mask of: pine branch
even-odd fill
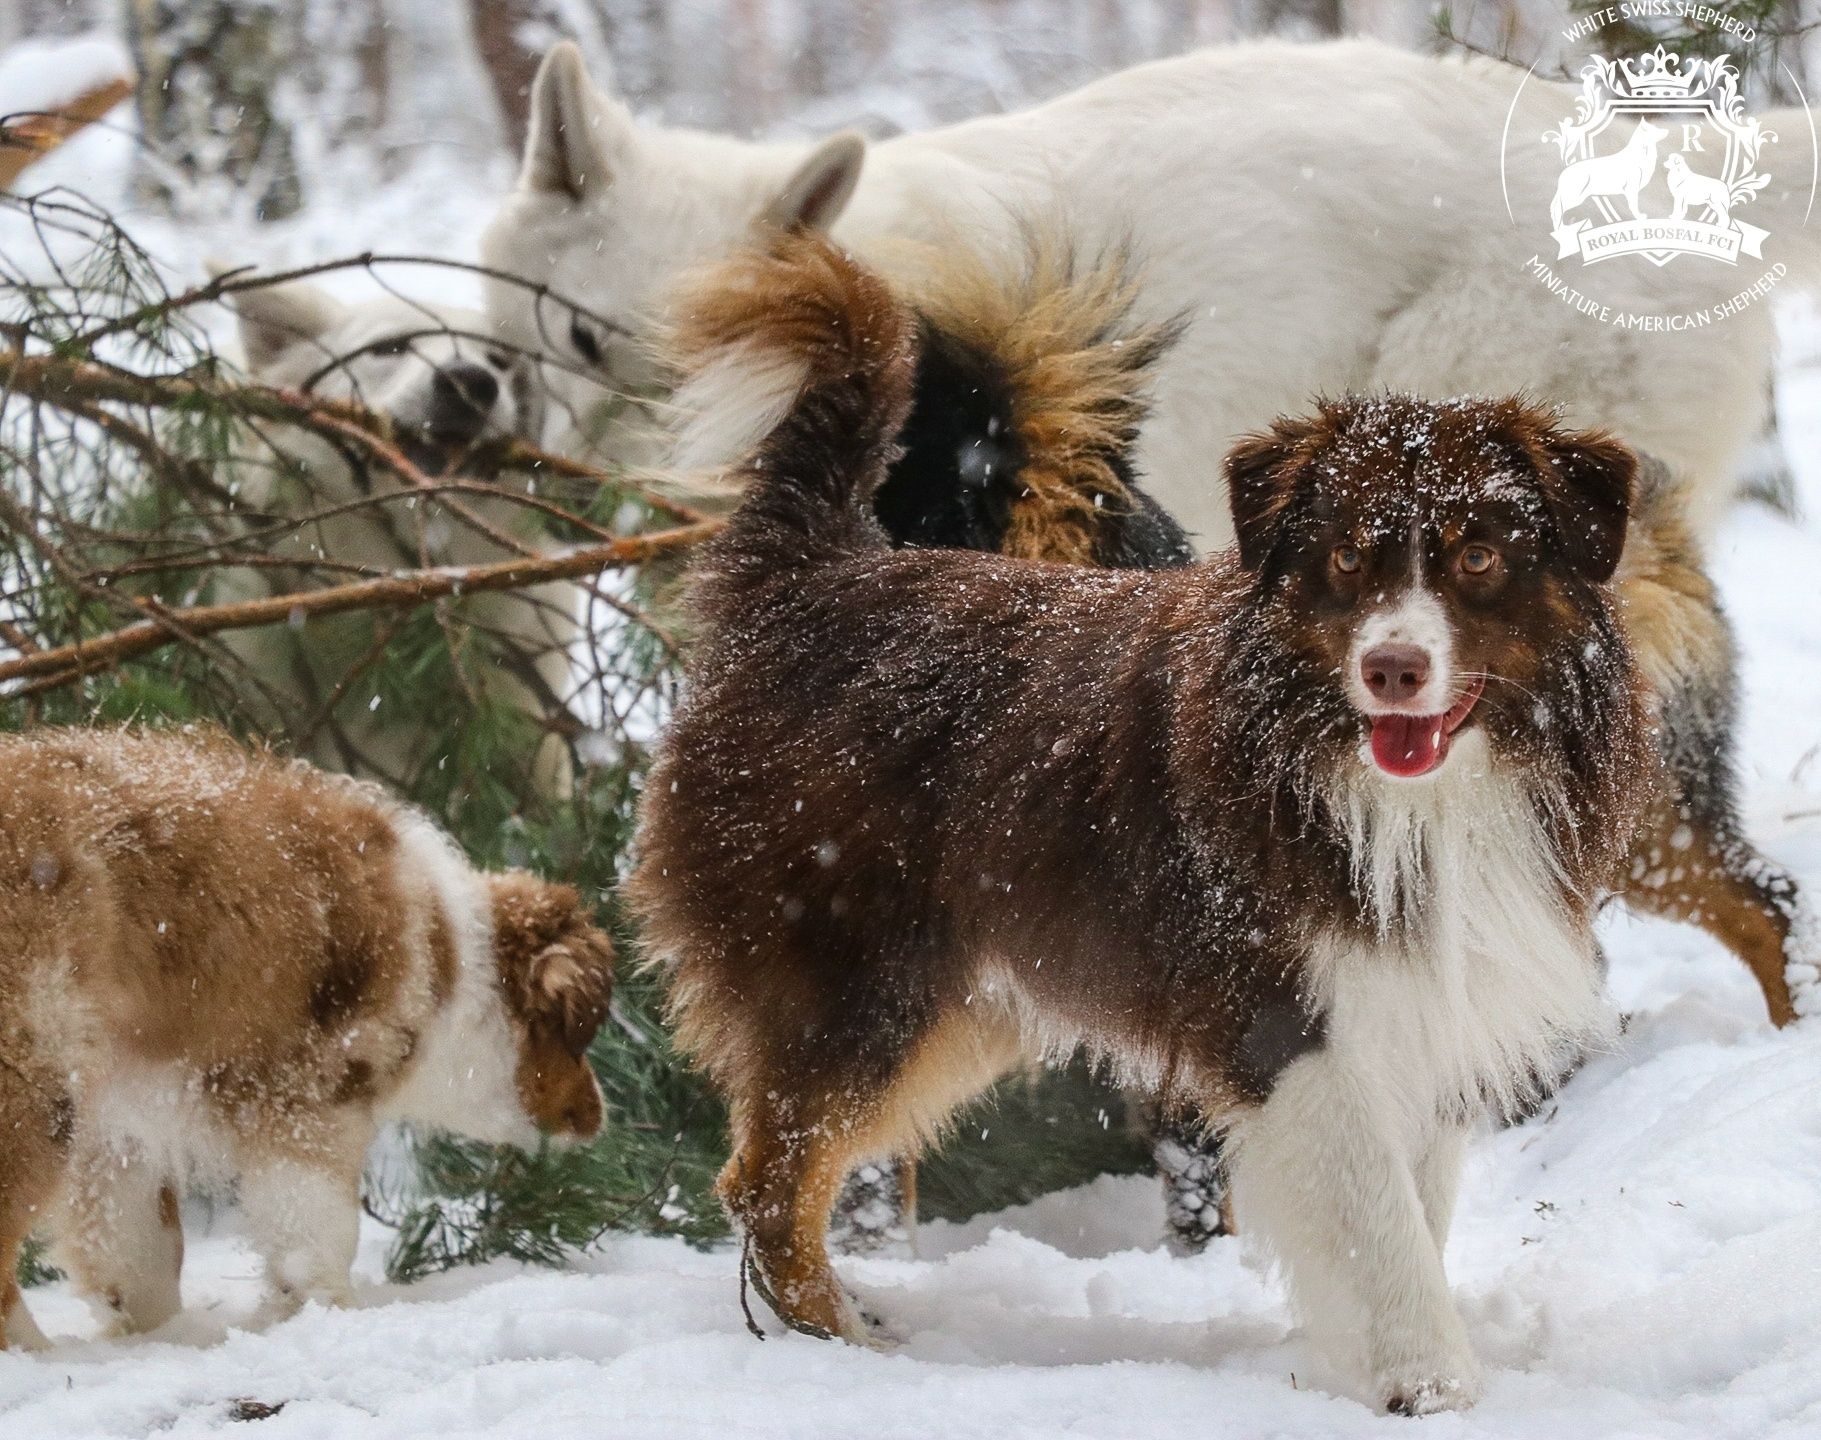
[[[704,522],[582,548],[558,556],[521,558],[474,566],[426,569],[380,579],[237,602],[169,610],[151,601],[140,602],[156,618],[101,635],[0,662],[0,682],[23,679],[38,680],[32,691],[60,685],[164,647],[184,635],[197,637],[345,612],[411,608],[451,595],[522,589],[550,581],[588,577],[608,570],[643,564],[659,556],[680,552],[708,538],[719,526],[714,522]]]
[[[74,358],[67,354],[26,353],[11,347],[0,350],[0,398],[18,394],[63,409],[111,402],[172,411],[229,405],[239,419],[293,425],[324,436],[357,444],[410,486],[430,483],[397,447],[391,419],[355,403],[259,385],[234,385],[185,373],[145,375],[97,360]],[[542,451],[519,439],[500,445],[494,453],[500,465],[516,470],[536,470],[631,489],[650,505],[690,524],[707,519],[701,512],[650,489],[631,476],[609,472]]]

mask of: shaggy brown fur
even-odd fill
[[[573,891],[522,875],[481,877],[421,818],[366,785],[242,749],[215,732],[46,731],[0,739],[0,1135],[0,1309],[9,1343],[37,1340],[10,1280],[25,1232],[46,1225],[77,1280],[133,1328],[158,1324],[176,1308],[181,1245],[173,1188],[195,1168],[239,1176],[251,1223],[269,1252],[272,1285],[289,1299],[345,1296],[363,1154],[380,1123],[413,1116],[492,1138],[594,1134],[603,1119],[599,1091],[582,1055],[604,1011],[613,955]]]
[[[1751,846],[1738,819],[1733,755],[1737,692],[1737,662],[1732,632],[1679,511],[1674,483],[1660,467],[1646,466],[1637,515],[1617,579],[1622,611],[1640,662],[1660,702],[1659,740],[1669,783],[1640,830],[1629,857],[1622,888],[1626,904],[1646,913],[1701,926],[1745,962],[1763,992],[1770,1020],[1780,1028],[1796,1017],[1787,973],[1799,911],[1798,891],[1792,876]]]
[[[667,968],[679,1038],[729,1097],[736,1145],[722,1191],[752,1244],[755,1276],[792,1324],[852,1337],[862,1333],[825,1257],[826,1210],[851,1163],[911,1143],[1031,1048],[1090,1048],[1216,1118],[1262,1106],[1286,1067],[1323,1046],[1328,1023],[1311,947],[1423,934],[1422,895],[1373,898],[1363,890],[1339,796],[1359,776],[1362,720],[1337,683],[1335,645],[1370,598],[1341,582],[1328,560],[1341,535],[1373,548],[1387,592],[1409,583],[1412,535],[1438,567],[1483,530],[1511,549],[1512,573],[1445,582],[1464,674],[1485,675],[1485,698],[1468,721],[1500,769],[1523,777],[1557,877],[1540,903],[1574,927],[1590,967],[1589,915],[1623,851],[1651,782],[1642,687],[1604,589],[1624,535],[1632,459],[1608,438],[1566,434],[1520,403],[1339,402],[1241,449],[1228,467],[1242,549],[1199,567],[1142,573],[1089,570],[955,551],[892,551],[864,503],[883,477],[911,394],[917,326],[879,282],[816,240],[796,237],[741,261],[695,312],[695,354],[802,355],[811,378],[746,472],[747,499],[705,556],[694,596],[705,626],[688,693],[646,790],[639,867],[629,887],[654,957]],[[1470,1108],[1518,1079],[1485,1075],[1441,1104]]]

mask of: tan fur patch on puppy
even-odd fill
[[[24,1233],[44,1225],[76,1281],[125,1329],[151,1328],[175,1313],[182,1246],[176,1191],[192,1175],[235,1177],[278,1304],[347,1299],[364,1153],[382,1123],[410,1119],[497,1141],[595,1133],[603,1119],[599,1090],[584,1057],[611,990],[612,949],[573,890],[525,875],[480,875],[426,819],[371,786],[241,748],[217,732],[67,731],[0,738],[0,1131],[0,1274],[9,1277]],[[15,1291],[0,1284],[6,1343],[36,1343]]]

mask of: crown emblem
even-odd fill
[[[1745,112],[1738,72],[1729,56],[1683,58],[1660,45],[1634,58],[1592,56],[1582,71],[1575,115],[1541,137],[1558,145],[1564,165],[1551,203],[1551,228],[1562,259],[1578,255],[1584,265],[1633,254],[1661,267],[1680,255],[1696,255],[1733,265],[1741,253],[1760,259],[1765,232],[1734,215],[1770,182],[1756,167],[1761,147],[1777,137]],[[1667,198],[1669,209],[1647,212],[1645,205],[1660,206]],[[1710,152],[1702,137],[1715,141]]]

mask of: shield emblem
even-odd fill
[[[1557,144],[1564,163],[1550,209],[1559,260],[1578,254],[1585,265],[1632,254],[1660,267],[1683,255],[1703,256],[1736,266],[1740,253],[1759,258],[1766,232],[1736,215],[1771,179],[1756,168],[1762,147],[1777,137],[1744,111],[1737,70],[1729,56],[1681,59],[1660,46],[1636,59],[1592,57],[1582,71],[1575,116],[1542,137]]]

